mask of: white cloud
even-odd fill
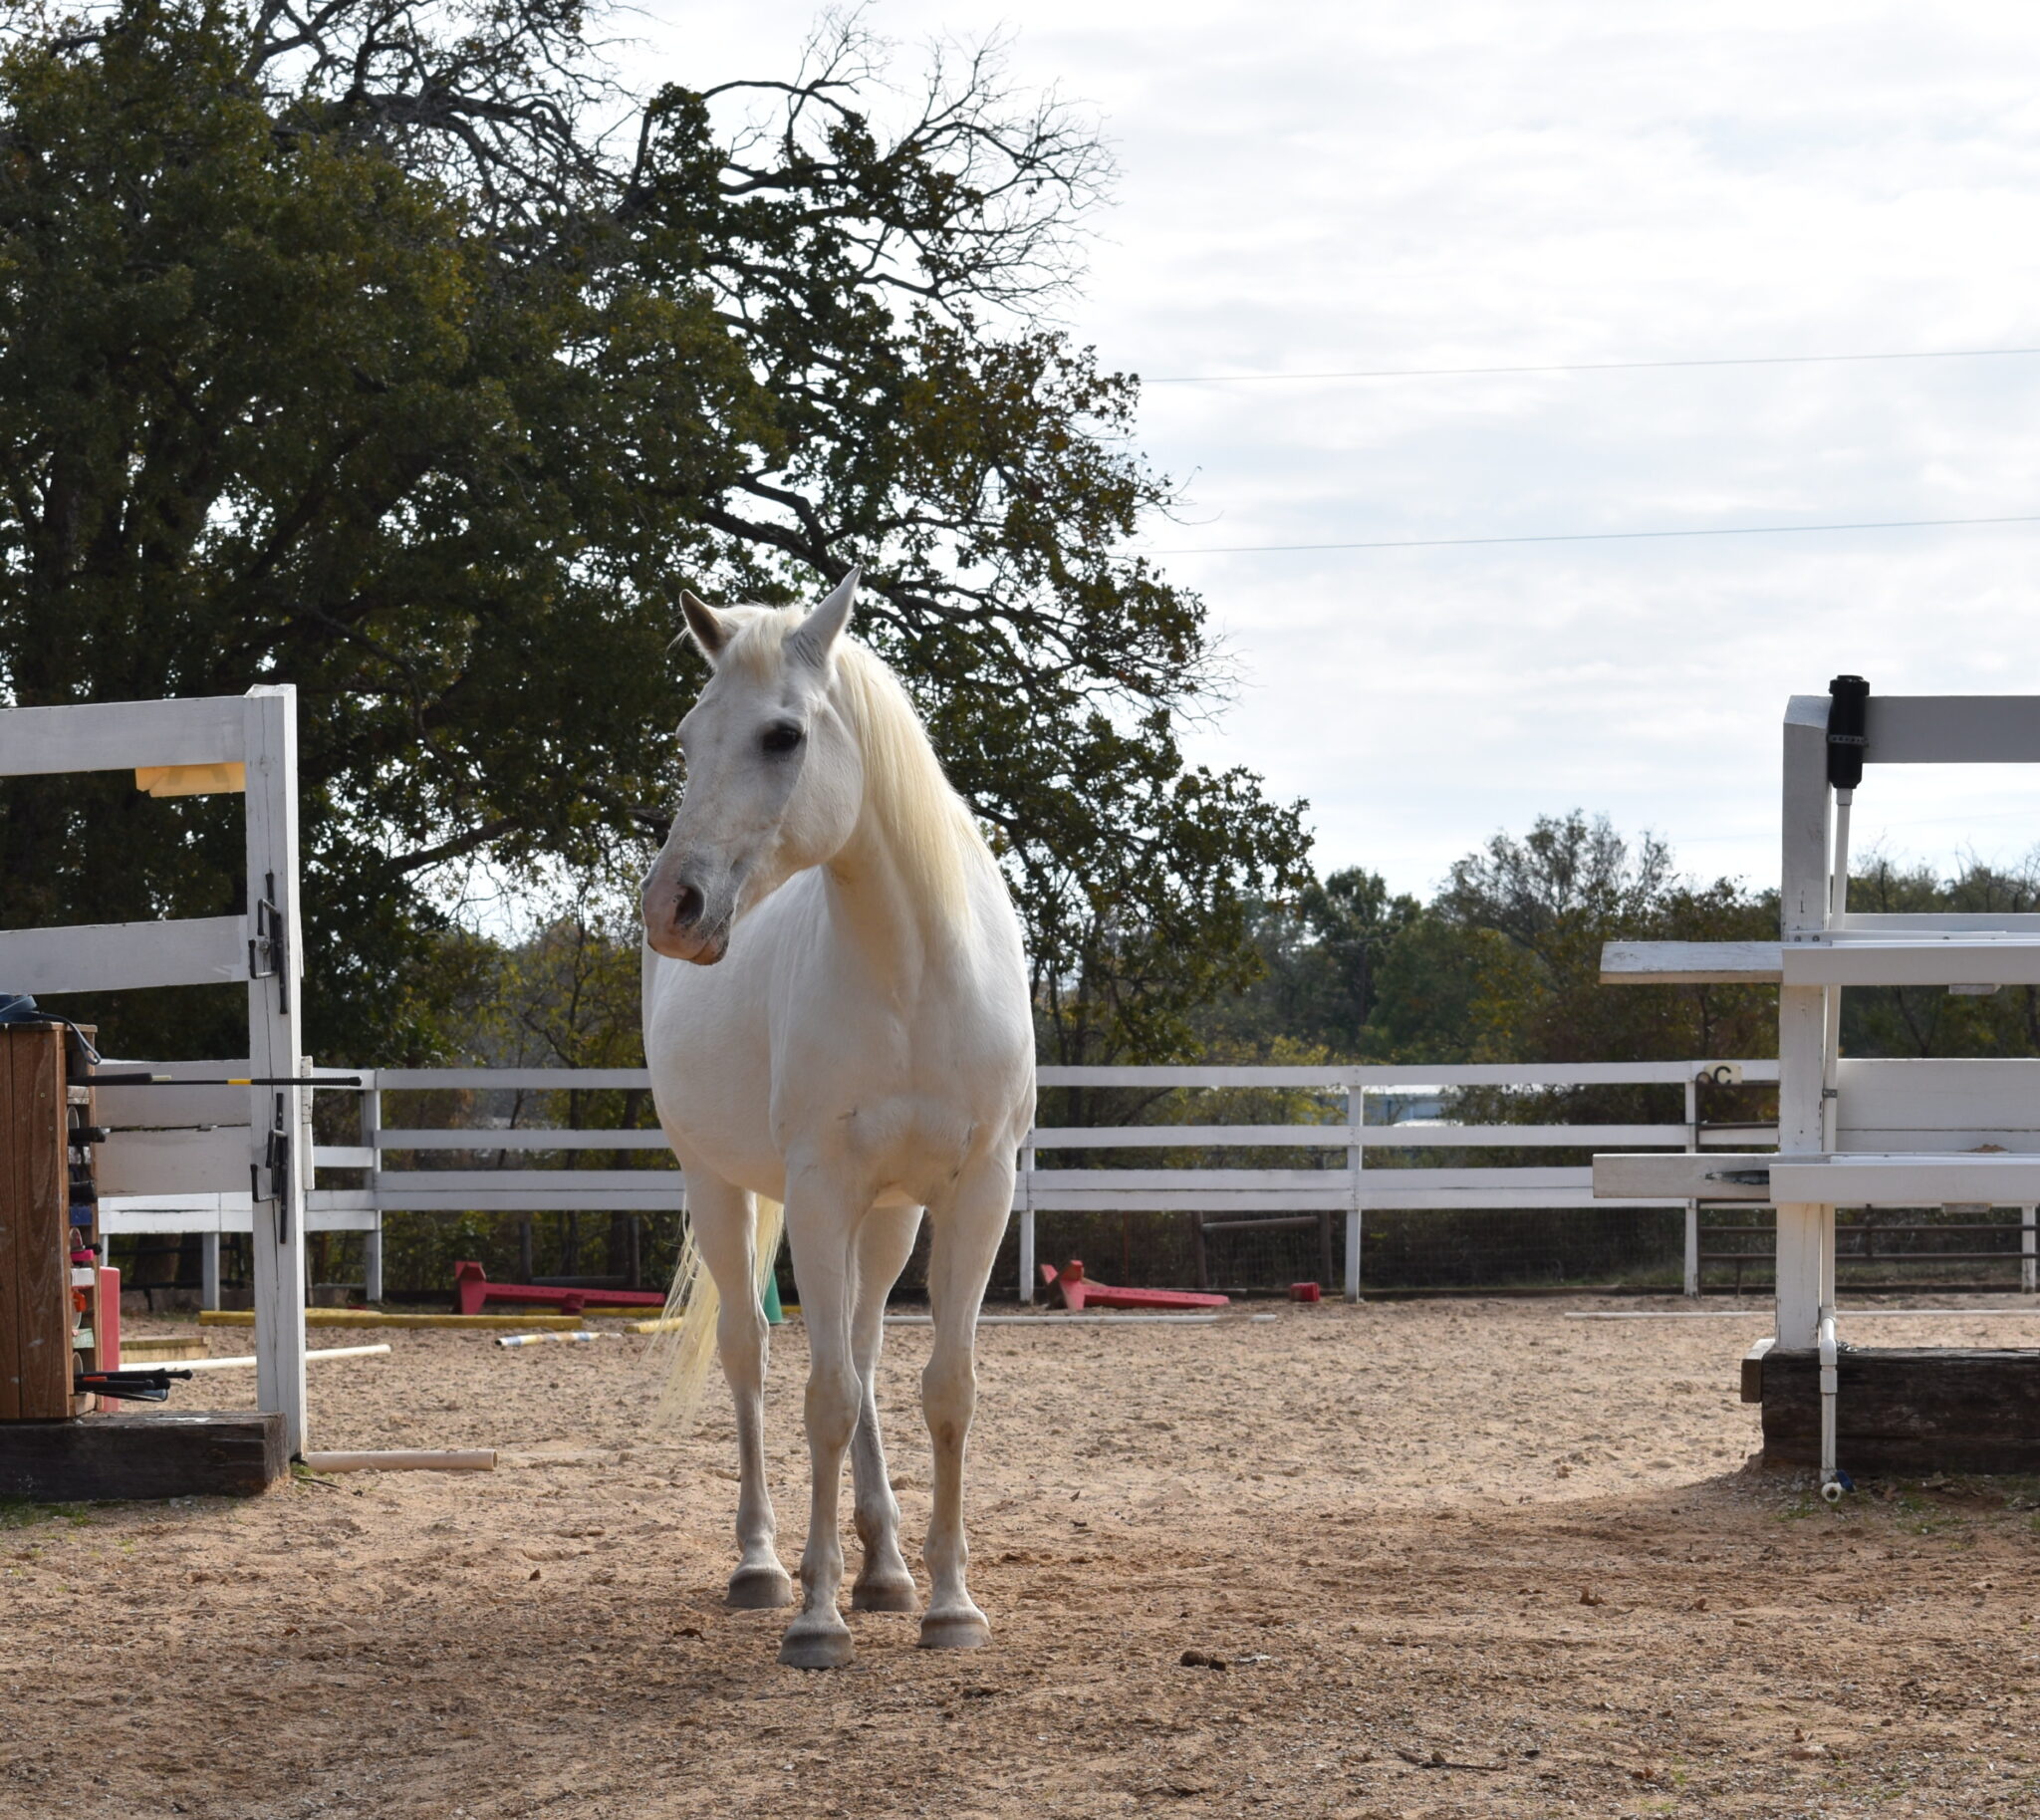
[[[2040,343],[2040,13],[1985,5],[1868,11],[1857,5],[1259,5],[1048,0],[1021,20],[1015,73],[1099,106],[1126,175],[1073,326],[1110,365],[1153,375],[1840,353]],[[1364,862],[1417,892],[1487,833],[1578,804],[1668,836],[1692,870],[1774,878],[1777,726],[1786,695],[1856,669],[1886,692],[2040,692],[2039,527],[1486,549],[1181,557],[1170,571],[1203,591],[1248,682],[1196,755],[1255,766],[1278,792],[1311,798],[1322,866]],[[1159,467],[1190,478],[1195,524],[1154,527],[1157,548],[2040,513],[2040,358],[2036,359],[1149,390],[1142,438]],[[1873,773],[1859,801],[1858,833],[1905,853],[2018,855],[2040,838],[2040,802],[2018,774]],[[696,83],[789,70],[812,17],[804,4],[685,10],[664,0],[638,71]],[[871,18],[895,38],[985,34],[1010,16],[984,0],[893,0]]]

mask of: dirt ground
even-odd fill
[[[260,1499],[0,1512],[0,1815],[39,1816],[797,1816],[2040,1814],[2040,1536],[2032,1482],[1875,1485],[1831,1513],[1797,1476],[1752,1469],[1756,1414],[1734,1400],[1735,1362],[1767,1317],[1602,1322],[1566,1316],[1614,1303],[1494,1302],[1301,1307],[1209,1328],[986,1328],[969,1509],[974,1589],[995,1630],[983,1652],[919,1652],[908,1617],[856,1615],[857,1665],[821,1676],[775,1666],[782,1614],[723,1611],[735,1490],[728,1401],[717,1385],[698,1434],[679,1444],[645,1431],[638,1339],[514,1350],[444,1331],[321,1336],[314,1345],[389,1338],[390,1357],[313,1366],[315,1445],[494,1445],[493,1475],[377,1474],[296,1481]],[[891,1328],[882,1401],[913,1554],[926,1515],[927,1453],[913,1398],[928,1329]],[[770,1406],[783,1556],[796,1561],[805,1520],[799,1323],[777,1336]],[[1970,1315],[1877,1322],[1868,1343],[2016,1343],[2035,1323]],[[252,1372],[183,1387],[178,1407],[246,1407]],[[245,1351],[246,1333],[207,1331],[216,1354]]]

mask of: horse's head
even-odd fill
[[[770,609],[744,607],[715,611],[688,593],[681,596],[687,627],[714,673],[678,729],[688,780],[667,840],[641,889],[645,939],[661,955],[711,965],[725,954],[734,918],[797,872],[833,858],[852,836],[863,800],[863,772],[858,740],[830,697],[834,652],[849,619],[860,573],[855,569],[814,611],[799,623]]]

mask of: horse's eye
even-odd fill
[[[766,752],[778,754],[792,751],[802,743],[805,734],[799,725],[789,722],[780,722],[769,727],[761,737],[761,746]]]

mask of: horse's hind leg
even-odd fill
[[[930,1207],[932,1237],[929,1284],[934,1330],[933,1350],[922,1377],[923,1406],[934,1453],[931,1523],[922,1556],[932,1581],[929,1604],[920,1627],[919,1643],[928,1648],[973,1648],[989,1641],[989,1623],[969,1595],[966,1583],[968,1552],[962,1523],[962,1474],[967,1434],[975,1406],[974,1337],[977,1314],[1012,1205],[1013,1160],[1010,1155],[988,1159],[963,1173],[948,1204]]]
[[[777,1556],[775,1522],[766,1475],[762,1443],[764,1380],[769,1333],[755,1293],[754,1214],[750,1195],[690,1161],[687,1166],[689,1215],[696,1243],[719,1291],[718,1353],[734,1402],[740,1476],[737,1519],[739,1563],[728,1584],[725,1603],[739,1609],[778,1608],[792,1603],[792,1581]]]
[[[861,1407],[852,1445],[856,1527],[863,1547],[863,1564],[851,1591],[853,1610],[913,1613],[920,1609],[916,1586],[898,1547],[899,1508],[889,1478],[876,1404],[876,1371],[882,1347],[884,1316],[888,1295],[910,1254],[921,1216],[919,1207],[879,1206],[868,1211],[857,1236],[857,1287],[852,1329],[853,1352],[861,1385]]]

